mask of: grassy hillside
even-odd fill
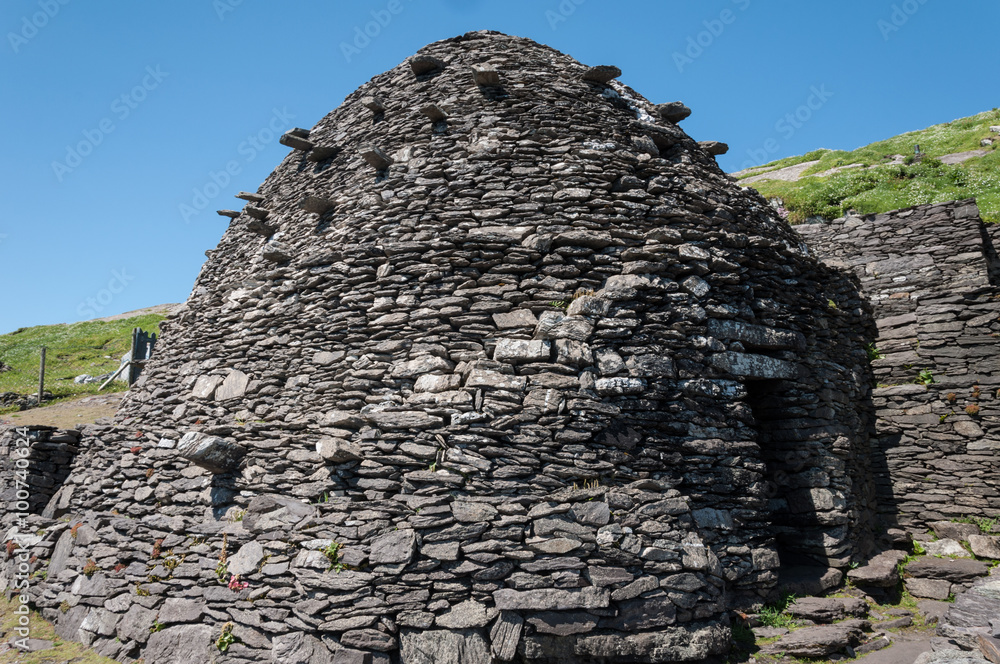
[[[121,357],[130,349],[132,329],[140,326],[143,330],[157,332],[159,323],[166,317],[159,314],[148,314],[135,317],[111,321],[95,321],[25,328],[0,336],[0,361],[13,369],[0,372],[0,392],[33,393],[37,391],[40,347],[47,347],[45,388],[58,397],[97,392],[98,385],[75,385],[72,380],[79,374],[99,375],[118,369]]]
[[[918,205],[974,197],[978,202],[984,221],[1000,222],[1000,150],[1000,134],[991,132],[989,127],[1000,125],[1000,111],[995,110],[904,134],[851,151],[820,150],[774,162],[752,172],[739,173],[739,178],[815,160],[819,161],[807,169],[798,181],[791,182],[772,180],[754,182],[750,185],[767,198],[781,198],[792,222],[798,222],[815,215],[831,218],[842,216],[849,208],[865,215]],[[939,162],[941,156],[972,150],[985,150],[986,154],[953,166]],[[852,164],[863,165],[818,178],[817,173]],[[917,163],[913,158],[914,146],[919,145],[926,157]],[[893,155],[904,155],[907,163],[886,165]],[[983,138],[993,138],[996,142],[988,147],[979,145]]]

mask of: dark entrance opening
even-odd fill
[[[817,398],[791,380],[747,380],[747,401],[753,415],[766,476],[771,527],[782,566],[839,566],[844,563],[838,558],[847,550],[847,523],[834,492],[830,490],[831,475],[836,469],[821,437],[814,434],[826,424],[812,417]]]

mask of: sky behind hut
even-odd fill
[[[852,149],[883,138],[987,110],[997,105],[992,78],[997,48],[978,30],[995,15],[995,4],[982,0],[947,3],[938,0],[806,2],[787,0],[708,0],[696,2],[383,0],[364,2],[229,0],[178,0],[162,3],[7,0],[0,9],[4,45],[0,46],[0,123],[0,175],[5,196],[0,221],[0,277],[6,286],[6,302],[0,309],[0,334],[25,326],[83,320],[186,298],[209,249],[216,245],[228,223],[214,211],[243,205],[232,196],[240,190],[254,191],[289,151],[276,140],[289,127],[311,127],[359,86],[431,42],[479,29],[497,30],[545,43],[588,65],[615,64],[623,70],[620,80],[656,103],[682,100],[694,110],[682,128],[696,140],[722,140],[732,149],[718,161],[727,172],[822,147]]]

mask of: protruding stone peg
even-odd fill
[[[252,205],[248,204],[243,210],[250,216],[254,218],[262,221],[267,219],[269,215],[269,210]]]
[[[715,156],[727,154],[729,148],[728,144],[717,141],[702,141],[698,143],[701,148],[709,154]]]
[[[298,202],[299,207],[307,212],[321,215],[332,209],[335,204],[330,200],[323,197],[312,195],[307,195]]]
[[[265,223],[264,221],[256,219],[251,219],[246,228],[251,232],[264,237],[268,237],[274,234],[276,227]]]
[[[431,73],[438,70],[442,69],[446,66],[445,62],[433,56],[427,55],[418,55],[410,58],[409,63],[414,75],[419,76]]]
[[[272,239],[265,244],[262,249],[262,256],[265,260],[276,263],[282,263],[291,260],[291,255],[287,247],[283,243],[276,239]]]
[[[279,141],[282,145],[298,150],[307,151],[312,149],[314,144],[308,140],[309,131],[304,129],[296,128],[282,135]]]
[[[385,111],[385,105],[381,98],[377,95],[369,95],[361,98],[360,103],[374,113],[381,113]]]
[[[218,210],[217,213],[218,215],[231,218],[231,219],[235,218],[239,216],[240,212],[232,210]]]
[[[472,66],[473,74],[476,84],[482,86],[498,86],[500,83],[499,73],[495,68],[484,66]]]
[[[332,158],[339,153],[339,148],[331,146],[316,146],[308,153],[307,160],[315,162],[322,162]]]
[[[581,78],[585,81],[593,82],[602,84],[606,84],[623,74],[619,67],[607,65],[601,65],[588,69]]]
[[[241,199],[251,202],[260,202],[264,201],[266,197],[263,195],[256,193],[246,192],[242,191],[235,195],[235,197]]]
[[[447,114],[440,107],[435,104],[427,104],[420,109],[420,113],[427,117],[432,122],[437,122],[445,120],[447,118]]]
[[[360,153],[367,163],[377,170],[383,170],[388,168],[393,162],[392,158],[377,146],[369,145],[361,149]]]
[[[677,101],[668,103],[656,105],[656,110],[663,119],[674,124],[678,123],[691,115],[691,109],[681,102]]]

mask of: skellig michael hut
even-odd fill
[[[664,662],[704,659],[728,647],[730,608],[757,605],[775,592],[780,567],[825,578],[870,553],[879,533],[877,489],[890,494],[885,447],[879,444],[869,346],[877,337],[874,309],[845,265],[825,265],[757,194],[740,189],[714,162],[722,144],[694,141],[678,125],[691,112],[681,103],[653,104],[617,80],[617,68],[588,66],[530,40],[482,31],[435,43],[361,87],[314,127],[285,134],[289,154],[239,211],[204,266],[183,312],[166,323],[155,355],[111,426],[89,428],[82,441],[38,442],[33,460],[57,453],[69,476],[61,486],[38,484],[48,503],[27,519],[33,563],[29,593],[62,633],[124,662],[312,663]]]

